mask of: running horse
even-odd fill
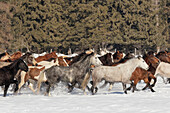
[[[91,90],[92,94],[95,94],[96,93],[98,88],[97,87],[98,84],[103,80],[113,83],[117,82],[121,82],[123,85],[124,94],[125,93],[127,94],[126,84],[130,84],[133,82],[129,80],[131,79],[130,78],[132,74],[136,68],[136,67],[140,67],[144,69],[148,69],[149,68],[145,61],[144,62],[143,58],[139,57],[137,58],[133,58],[129,60],[124,63],[122,63],[116,66],[100,66],[95,68],[92,72],[92,80],[93,82]]]
[[[5,86],[4,94],[3,96],[5,97],[7,93],[8,87],[9,89],[10,84],[15,83],[16,85],[15,91],[17,91],[18,87],[18,81],[16,80],[14,80],[14,78],[18,71],[21,70],[26,72],[28,71],[28,67],[25,62],[25,61],[22,60],[22,59],[18,59],[14,61],[14,62],[7,66],[5,66],[1,68],[0,69],[0,86],[6,85]]]
[[[50,68],[41,73],[38,82],[38,88],[37,92],[39,92],[40,86],[43,81],[48,85],[46,92],[46,94],[50,95],[50,93],[49,92],[51,87],[55,84],[61,81],[66,83],[69,84],[69,83],[74,86],[77,83],[81,83],[83,80],[85,76],[90,70],[92,64],[96,66],[103,64],[99,60],[94,53],[93,51],[91,54],[82,54],[84,55],[79,57],[81,57],[81,59],[70,66],[69,67],[57,66],[53,66]]]

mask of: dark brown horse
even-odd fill
[[[18,81],[16,80],[14,80],[15,75],[16,75],[19,70],[22,70],[26,72],[28,71],[28,67],[25,62],[21,59],[18,59],[11,64],[7,66],[5,66],[1,68],[0,69],[0,86],[1,86],[5,85],[4,96],[5,97],[7,93],[8,87],[9,89],[10,84],[15,83],[16,85],[15,91],[17,91],[18,87]]]
[[[114,63],[116,63],[120,61],[123,57],[123,52],[117,51],[113,54],[113,59]]]
[[[105,55],[98,57],[102,63],[102,64],[106,66],[110,66],[113,65],[113,58],[112,53],[106,53]]]
[[[170,54],[165,51],[162,51],[157,54],[156,55],[157,58],[164,62],[170,63]]]

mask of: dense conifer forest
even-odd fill
[[[29,50],[36,52],[49,51],[52,49],[58,52],[67,53],[68,49],[71,48],[73,52],[91,48],[97,49],[106,47],[112,49],[116,48],[122,50],[132,50],[136,48],[141,50],[148,49],[156,50],[157,47],[164,48],[170,48],[170,0],[0,0],[0,52],[3,52],[5,50],[13,51],[13,52],[18,50],[22,51]]]

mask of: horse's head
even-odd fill
[[[143,56],[144,59],[146,63],[150,66],[152,66],[156,69],[160,62],[160,60],[152,54],[151,56],[151,54],[147,54]]]
[[[25,61],[21,59],[19,59],[18,64],[19,69],[21,69],[23,71],[27,72],[28,71],[28,67]]]
[[[123,52],[117,51],[115,51],[117,52],[113,54],[113,58],[114,62],[118,62],[122,59],[124,55]]]
[[[23,56],[23,60],[26,61],[27,64],[32,64],[30,65],[37,66],[38,65],[37,62],[32,54],[33,53],[28,52]]]
[[[150,69],[149,68],[148,64],[147,64],[143,58],[139,56],[140,57],[137,57],[139,63],[138,64],[139,66],[137,67],[140,67],[146,70]]]
[[[102,63],[97,56],[96,53],[93,53],[93,54],[90,60],[91,65],[94,65],[96,67],[102,65]]]

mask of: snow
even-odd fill
[[[27,88],[23,88],[19,94],[17,95],[13,95],[9,88],[8,92],[7,97],[3,97],[3,92],[4,91],[0,90],[0,112],[3,113],[58,113],[107,113],[105,112],[112,113],[145,113],[149,112],[150,113],[169,113],[170,97],[170,84],[164,84],[161,78],[159,76],[155,87],[153,88],[156,92],[152,92],[148,89],[144,91],[140,91],[133,93],[130,91],[128,91],[128,94],[124,94],[123,92],[121,83],[116,83],[111,91],[108,91],[109,86],[106,87],[102,89],[99,88],[99,89],[96,95],[91,95],[91,93],[87,92],[87,96],[83,94],[82,90],[78,89],[75,88],[72,93],[67,93],[67,88],[61,83],[57,86],[56,86],[54,90],[51,91],[52,96],[51,97],[45,96],[43,94],[43,90],[41,94],[34,94]],[[137,89],[142,89],[145,85],[146,84],[142,82],[137,85]]]

